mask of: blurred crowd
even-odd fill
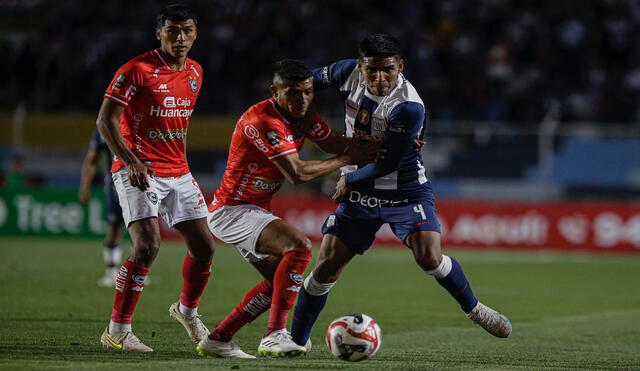
[[[435,119],[539,122],[552,100],[563,103],[563,121],[594,121],[608,123],[636,123],[640,121],[640,40],[636,36],[640,30],[640,2],[635,0],[553,1],[460,0],[404,1],[367,0],[202,0],[182,2],[192,5],[199,18],[199,37],[190,55],[205,68],[205,79],[197,110],[209,113],[238,113],[267,95],[273,61],[286,57],[303,59],[312,67],[321,66],[340,58],[355,57],[358,41],[369,32],[386,32],[395,35],[403,45],[406,64],[405,73],[417,88]],[[0,67],[6,73],[0,91],[0,110],[9,111],[21,101],[31,110],[42,111],[97,110],[104,90],[118,67],[131,58],[158,45],[154,32],[156,12],[164,3],[150,0],[127,1],[71,0],[62,1],[30,0],[19,1],[1,0]]]

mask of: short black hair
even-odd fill
[[[174,4],[167,6],[160,11],[157,16],[157,28],[160,29],[165,25],[165,21],[168,20],[175,22],[183,22],[189,19],[193,19],[194,23],[198,24],[194,13],[188,6],[181,4]]]
[[[360,58],[371,57],[401,57],[400,50],[400,44],[396,38],[387,34],[371,34],[361,41],[358,50]]]
[[[275,62],[274,67],[274,78],[279,78],[284,80],[295,81],[302,81],[312,77],[312,72],[303,61],[294,59],[283,59]]]

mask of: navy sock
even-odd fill
[[[478,300],[474,295],[470,285],[459,263],[455,259],[451,258],[452,267],[450,272],[445,278],[436,278],[437,282],[451,294],[460,305],[462,309],[465,313],[469,313],[477,304]]]
[[[320,313],[324,307],[328,297],[328,293],[319,296],[315,296],[308,293],[303,286],[300,290],[292,321],[291,334],[294,342],[303,346],[305,345],[310,336],[311,330]]]

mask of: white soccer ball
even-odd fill
[[[327,330],[325,339],[328,347],[331,353],[338,358],[347,361],[356,362],[361,361],[374,355],[380,347],[381,343],[381,331],[379,325],[370,317],[364,314],[349,314],[338,318],[331,323]]]

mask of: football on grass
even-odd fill
[[[374,319],[364,314],[348,314],[335,319],[329,326],[326,333],[326,343],[331,353],[338,358],[346,361],[357,362],[368,358],[374,355],[380,347],[381,343],[381,332],[379,326]]]

